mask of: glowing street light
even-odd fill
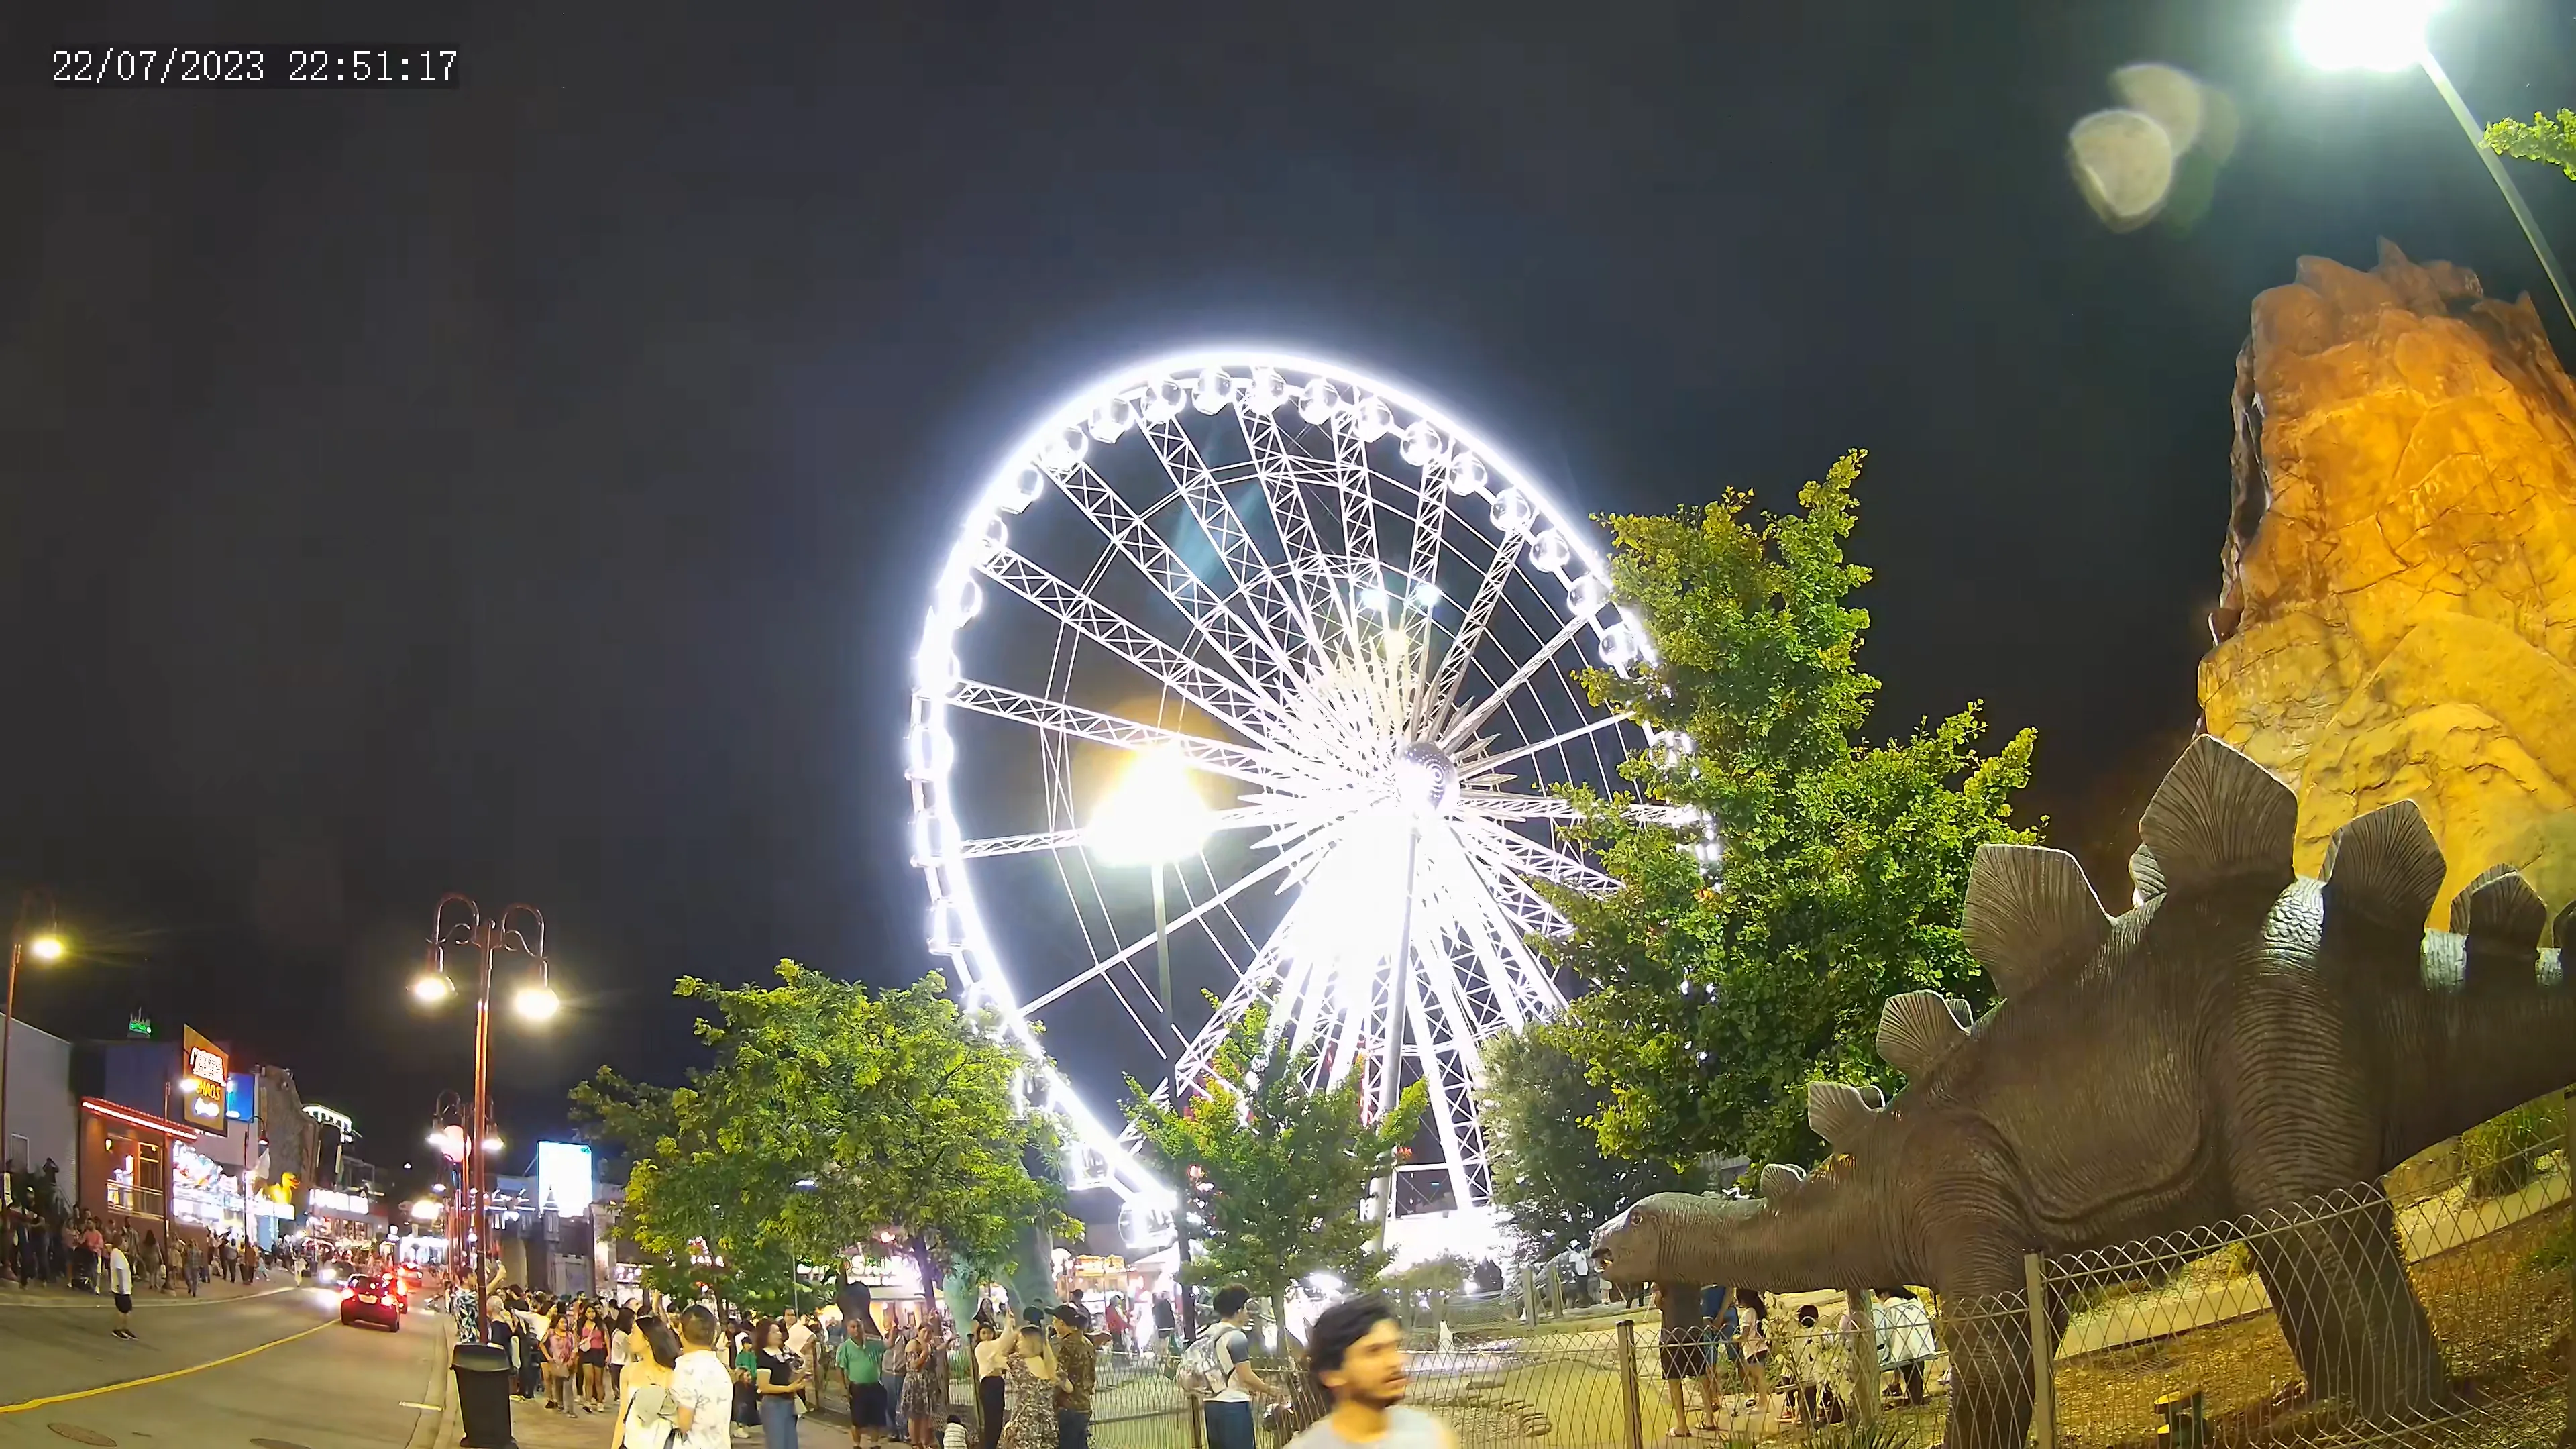
[[[1150,870],[1155,926],[1158,1002],[1165,1032],[1169,1035],[1173,1002],[1163,875],[1163,866],[1197,853],[1213,827],[1212,814],[1198,794],[1185,761],[1175,750],[1161,749],[1139,753],[1096,812],[1085,841],[1095,856],[1110,865],[1142,865]]]
[[[522,988],[514,996],[514,1008],[523,1019],[540,1022],[552,1019],[560,1009],[560,998],[549,986],[540,983]]]
[[[26,944],[28,953],[40,962],[51,963],[62,959],[66,949],[63,939],[58,935],[47,933],[36,937]]]
[[[2293,40],[2304,59],[2325,70],[2364,69],[2391,73],[2416,65],[2433,83],[2516,218],[2572,324],[2576,324],[2576,297],[2531,211],[2494,152],[2485,143],[2484,132],[2432,52],[2426,34],[2430,17],[2442,8],[2446,0],[2305,0],[2293,20]]]
[[[482,1159],[501,1150],[500,1138],[490,1128],[488,1082],[495,955],[509,949],[533,960],[537,978],[516,991],[513,1004],[521,1017],[538,1023],[554,1016],[561,1004],[550,985],[543,914],[534,907],[516,902],[488,921],[471,898],[452,892],[439,898],[423,972],[412,984],[413,995],[425,1005],[438,1005],[456,993],[445,966],[444,949],[450,943],[476,951],[480,957],[476,1003],[474,1085],[469,1126],[460,1127],[452,1146],[444,1138],[437,1144],[460,1163],[460,1204],[470,1220],[479,1221],[489,1200],[488,1174]],[[488,1293],[487,1255],[482,1233],[469,1233],[476,1301],[481,1301]],[[462,1148],[466,1140],[479,1141],[483,1152],[469,1156]],[[533,937],[511,923],[522,917],[534,925]]]

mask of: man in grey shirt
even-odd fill
[[[1290,1449],[1350,1449],[1354,1446],[1372,1446],[1376,1449],[1456,1449],[1456,1439],[1447,1427],[1431,1416],[1401,1404],[1409,1387],[1409,1375],[1398,1324],[1382,1300],[1372,1295],[1337,1303],[1317,1317],[1309,1333],[1308,1370],[1317,1389],[1332,1400],[1332,1411],[1292,1440]]]

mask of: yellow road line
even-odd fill
[[[160,1382],[231,1363],[313,1334],[335,1325],[327,1321],[286,1336],[225,1357],[161,1373],[61,1394],[37,1398],[0,1406],[0,1416]]]

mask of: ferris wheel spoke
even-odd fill
[[[1256,719],[1280,717],[1279,704],[1257,691],[1218,674],[1007,547],[995,551],[977,567],[987,577],[1110,650],[1143,673],[1247,737],[1258,737]]]
[[[1295,850],[1283,851],[1196,906],[1166,923],[1165,936],[1193,924],[1245,889],[1283,871],[1299,858]],[[1070,993],[1074,989],[1151,950],[1155,938],[1151,933],[1045,992],[1028,1003],[1026,1010],[1037,1011]]]
[[[1463,759],[1458,764],[1461,780],[1477,781],[1499,767],[1607,730],[1613,730],[1628,722],[1624,715],[1608,715],[1533,743],[1523,745],[1501,754]]]
[[[1349,411],[1344,411],[1327,422],[1334,448],[1333,473],[1340,494],[1345,553],[1353,559],[1372,560],[1379,558],[1376,540],[1374,488],[1366,448]],[[1382,581],[1372,578],[1365,583],[1375,585]]]
[[[1059,490],[1156,589],[1187,617],[1245,683],[1276,698],[1296,677],[1297,667],[1269,631],[1238,615],[1179,558],[1168,542],[1085,462],[1074,467],[1058,480]]]
[[[1538,648],[1480,703],[1445,729],[1442,736],[1443,747],[1454,749],[1473,736],[1474,731],[1516,692],[1543,671],[1561,650],[1594,622],[1591,616],[1578,614],[1566,621],[1557,634]]]
[[[1288,566],[1303,639],[1319,642],[1318,614],[1332,596],[1325,553],[1308,508],[1294,453],[1290,452],[1273,416],[1252,407],[1236,408],[1240,427]]]
[[[971,839],[961,843],[956,854],[963,860],[1077,848],[1087,845],[1093,833],[1083,828],[1070,829]],[[1209,813],[1204,824],[1210,833],[1265,827],[1292,820],[1296,817],[1273,806],[1237,806]]]
[[[1469,848],[1520,871],[1555,884],[1598,894],[1617,889],[1618,883],[1613,877],[1587,863],[1501,825],[1478,821],[1471,824]]]
[[[1176,420],[1159,423],[1145,421],[1139,430],[1155,451],[1191,517],[1215,546],[1217,556],[1234,583],[1238,596],[1249,603],[1252,623],[1291,681],[1299,672],[1284,641],[1297,639],[1298,605],[1260,553],[1243,521],[1209,470],[1197,448]]]
[[[1508,531],[1496,546],[1457,631],[1441,655],[1437,670],[1430,675],[1412,716],[1421,726],[1430,726],[1450,709],[1456,692],[1476,651],[1483,645],[1493,614],[1515,570],[1525,543],[1525,534]]]
[[[1048,733],[1134,751],[1170,748],[1195,768],[1258,786],[1274,787],[1281,783],[1269,753],[973,680],[957,683],[947,699],[951,704],[981,714],[1022,723]]]
[[[1462,1207],[1471,1201],[1469,1124],[1475,1120],[1471,1093],[1471,1079],[1461,1060],[1453,1064],[1452,1058],[1464,1055],[1448,1043],[1474,1040],[1465,1021],[1455,1021],[1450,1032],[1417,1038],[1415,1049],[1418,1068],[1441,1144],[1455,1202]],[[1409,1010],[1426,1020],[1420,976],[1408,972]],[[1474,1153],[1474,1160],[1482,1160],[1480,1149]]]
[[[1463,790],[1460,795],[1460,805],[1493,820],[1574,820],[1580,815],[1572,803],[1562,797],[1537,797],[1490,790]],[[1616,813],[1635,822],[1676,827],[1691,826],[1699,817],[1693,807],[1649,804],[1629,801],[1616,805]]]

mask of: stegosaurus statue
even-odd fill
[[[2109,918],[2072,855],[2040,847],[1989,844],[1978,851],[1965,900],[1964,937],[2004,999],[1972,1023],[1964,1003],[1917,991],[1884,1003],[1877,1049],[1909,1079],[1892,1102],[1870,1087],[1813,1083],[1808,1118],[1838,1159],[1811,1179],[1791,1166],[1767,1167],[1758,1203],[1670,1193],[1646,1198],[1595,1233],[1598,1264],[1613,1281],[1721,1284],[1787,1290],[1926,1284],[1955,1302],[2024,1292],[2023,1254],[2085,1250],[2274,1209],[2376,1179],[2416,1152],[2576,1079],[2576,1009],[2555,949],[2539,949],[2548,908],[2519,875],[2499,866],[2451,900],[2448,931],[2424,931],[2446,863],[2413,801],[2368,812],[2336,833],[2319,881],[2292,869],[2295,804],[2291,790],[2234,748],[2202,735],[2169,773],[2142,816],[2135,908]],[[2374,1414],[2433,1402],[2448,1384],[2425,1315],[2406,1274],[2384,1195],[2370,1207],[2258,1242],[2254,1262],[2312,1392]],[[2031,1406],[2027,1316],[2001,1313],[1953,1319],[1950,1449],[2011,1449],[2023,1442]],[[2554,923],[2562,947],[2576,925],[2574,905]]]

